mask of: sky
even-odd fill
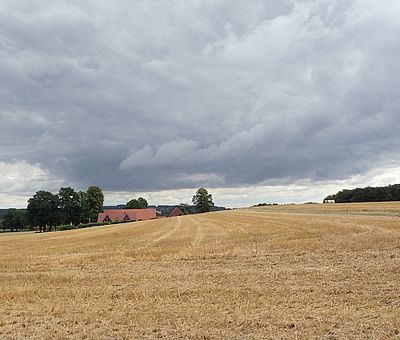
[[[0,207],[26,207],[27,199],[39,190],[58,191],[60,187],[71,186],[79,191],[95,184],[104,190],[106,204],[121,204],[134,197],[143,196],[152,204],[189,203],[197,188],[204,187],[212,193],[216,204],[232,207],[246,206],[262,202],[295,203],[318,201],[340,189],[400,183],[400,43],[400,2],[396,0],[284,0],[280,1],[204,0],[95,0],[26,1],[20,0],[2,0],[0,4]]]

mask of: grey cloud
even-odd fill
[[[296,180],[303,177],[312,180],[343,179],[378,166],[399,162],[399,79],[400,68],[398,43],[400,6],[395,0],[379,4],[374,1],[200,1],[122,1],[112,2],[104,1],[45,1],[40,3],[5,2],[0,5],[0,114],[1,121],[0,160],[7,163],[20,160],[39,165],[50,174],[78,187],[97,184],[110,191],[188,188],[200,185],[235,186]]]

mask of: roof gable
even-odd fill
[[[175,207],[171,212],[169,215],[169,217],[178,216],[184,215],[184,213],[182,211],[179,207]]]

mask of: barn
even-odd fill
[[[175,207],[168,216],[168,217],[172,217],[184,215],[184,214],[180,208],[179,207]]]
[[[156,219],[156,209],[152,208],[148,208],[146,209],[120,209],[106,210],[103,212],[98,214],[98,218],[97,222],[102,223],[109,223],[117,221],[126,221],[130,220],[135,221],[141,220]]]

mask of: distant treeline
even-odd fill
[[[383,187],[374,187],[358,188],[350,190],[346,189],[340,191],[336,194],[327,196],[324,200],[335,200],[336,203],[364,202],[390,201],[400,201],[400,184],[396,184]]]
[[[279,204],[277,203],[259,203],[255,205],[253,205],[253,207],[257,207],[270,206],[275,206]]]
[[[96,221],[98,213],[102,211],[104,196],[102,190],[96,186],[91,186],[85,191],[76,192],[73,188],[69,187],[60,188],[59,192],[55,194],[47,191],[40,190],[28,200],[28,205],[26,209],[9,209],[1,211],[2,215],[0,218],[0,228],[4,231],[15,231],[32,230],[37,228],[41,231],[46,231],[57,230],[60,225],[70,225],[91,224],[91,222]]]
[[[0,209],[0,219],[2,219],[7,212],[8,209]]]

